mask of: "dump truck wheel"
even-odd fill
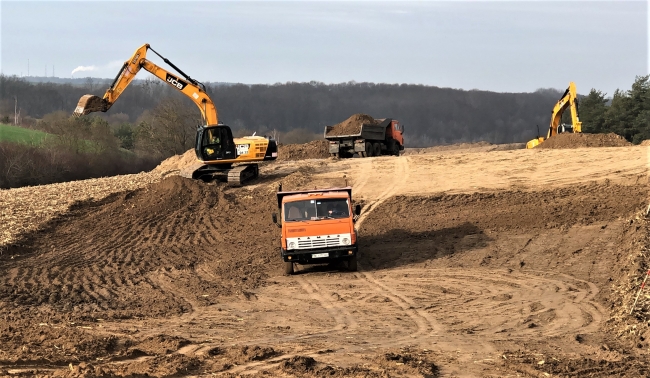
[[[285,274],[290,275],[292,275],[294,272],[294,263],[292,262],[285,262]]]
[[[371,143],[366,143],[365,148],[365,157],[372,157],[373,155],[373,147]]]
[[[352,255],[348,261],[348,270],[351,271],[357,271],[358,268],[357,263],[357,257],[356,255]]]
[[[399,144],[396,140],[392,139],[388,141],[388,144],[387,149],[390,155],[400,156],[399,155]]]
[[[373,155],[376,156],[381,156],[381,144],[379,143],[374,143],[373,146]]]

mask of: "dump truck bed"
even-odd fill
[[[326,126],[324,132],[324,138],[328,140],[337,140],[351,138],[357,138],[373,140],[384,140],[385,138],[386,128],[390,123],[393,119],[388,118],[384,119],[381,119],[378,125],[366,124],[362,124],[359,132],[357,133],[338,135],[340,134],[330,134],[334,126]]]

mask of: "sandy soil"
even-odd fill
[[[202,376],[371,377],[642,376],[648,375],[648,332],[639,324],[650,304],[643,298],[634,316],[625,318],[638,266],[630,266],[630,256],[638,256],[647,246],[648,225],[637,215],[648,207],[648,147],[481,151],[474,148],[365,159],[286,161],[265,165],[260,180],[239,189],[187,180],[173,175],[151,185],[77,203],[35,229],[15,236],[21,243],[7,246],[0,258],[0,375],[105,376]],[[275,190],[281,181],[286,189],[350,184],[364,212],[358,222],[361,254],[359,272],[344,272],[333,266],[306,266],[293,276],[283,276],[279,252],[279,231],[271,222]],[[635,325],[633,336],[618,333],[623,325]],[[633,283],[623,294],[620,287]]]

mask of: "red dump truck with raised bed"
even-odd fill
[[[280,185],[277,197],[280,220],[277,213],[272,214],[273,222],[282,229],[281,244],[281,256],[285,263],[285,274],[294,274],[294,264],[316,264],[338,262],[346,262],[348,270],[357,271],[357,235],[354,224],[361,210],[360,205],[352,206],[352,187],[320,189],[297,191],[283,191]]]
[[[356,115],[336,126],[325,126],[324,138],[329,141],[329,150],[330,156],[344,158],[352,157],[356,155],[360,157],[368,157],[386,155],[390,155],[399,156],[400,152],[404,149],[404,136],[403,138],[404,127],[396,120],[391,118],[379,119],[374,119],[369,116],[361,115],[361,117]]]

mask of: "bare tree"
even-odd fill
[[[164,157],[180,154],[194,147],[197,126],[200,122],[198,118],[196,110],[179,100],[171,98],[167,98],[162,101],[151,113],[150,117],[141,120],[138,131],[136,145],[138,149],[143,150],[155,155],[160,155]]]

